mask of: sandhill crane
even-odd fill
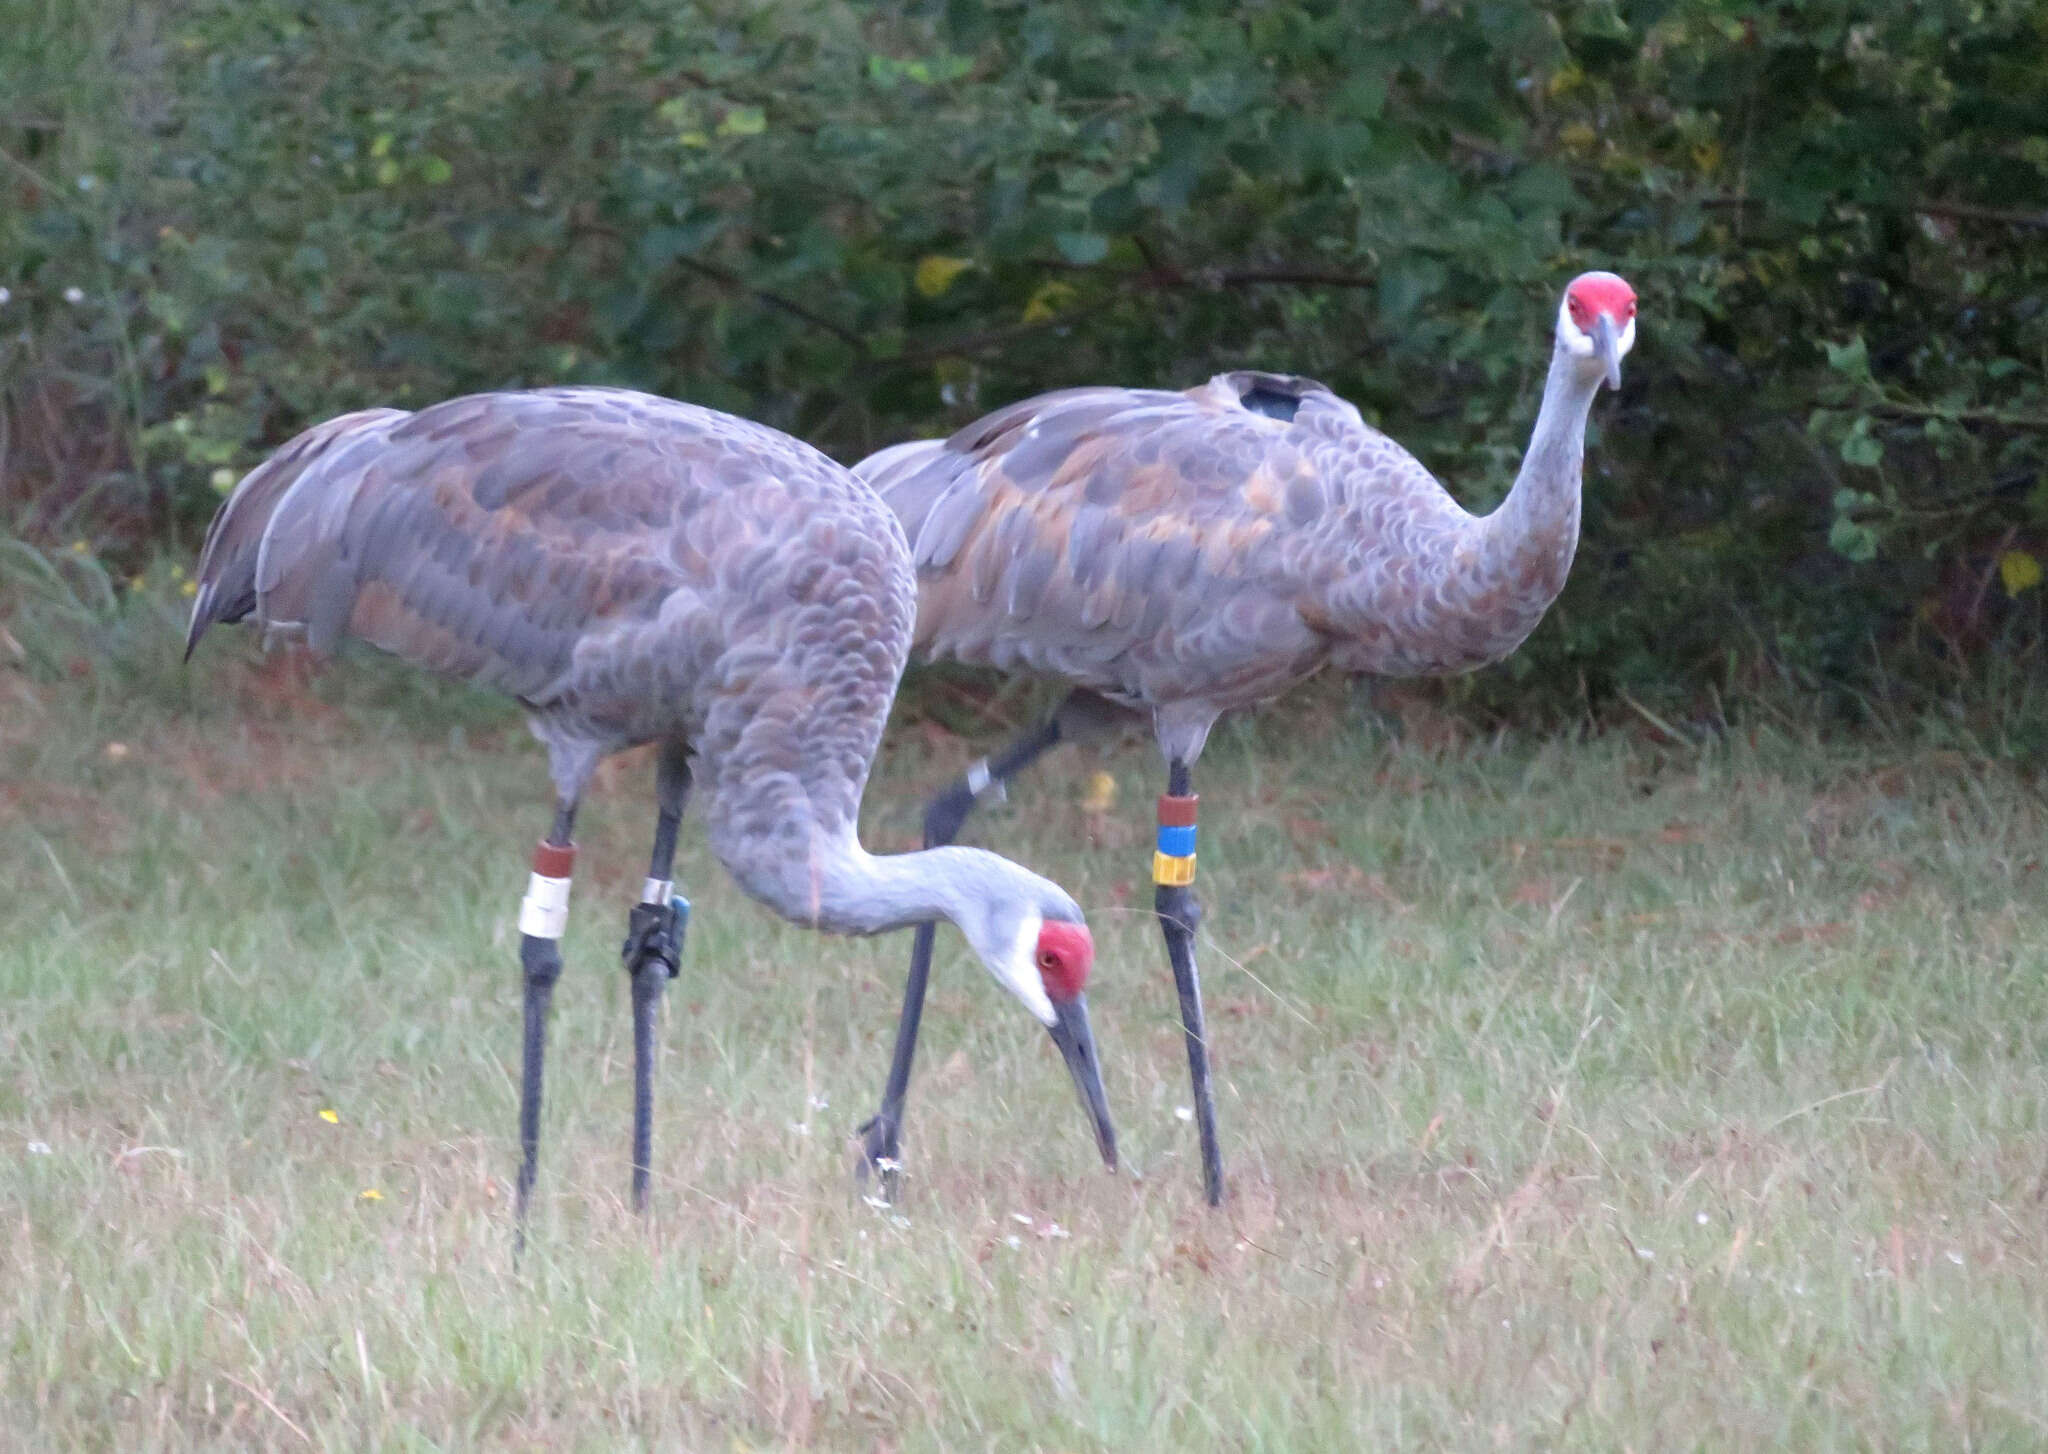
[[[1191,771],[1219,714],[1273,698],[1325,666],[1395,676],[1460,672],[1500,660],[1526,639],[1563,586],[1577,542],[1585,420],[1602,380],[1619,387],[1621,359],[1634,344],[1635,293],[1619,276],[1594,271],[1570,282],[1558,310],[1552,359],[1533,436],[1510,494],[1493,514],[1470,516],[1411,455],[1323,386],[1306,379],[1252,372],[1227,373],[1185,393],[1089,387],[1046,394],[998,410],[944,439],[891,446],[856,466],[904,522],[920,577],[915,647],[929,654],[1052,677],[1075,688],[1053,717],[943,791],[926,809],[926,845],[950,843],[976,800],[1057,742],[1123,708],[1147,713],[1168,769],[1153,862],[1155,906],[1177,983],[1209,1204],[1220,1204],[1223,1182],[1194,949],[1196,810]],[[929,926],[917,933],[892,1071],[878,1115],[862,1128],[868,1165],[894,1165],[931,944]]]
[[[857,808],[910,643],[915,585],[902,529],[869,488],[815,450],[773,429],[699,407],[622,390],[570,388],[471,395],[411,413],[379,408],[333,419],[302,433],[239,483],[212,522],[200,561],[186,654],[210,625],[254,616],[268,636],[298,637],[323,652],[350,634],[414,664],[516,697],[547,752],[556,799],[552,827],[538,846],[519,921],[525,1002],[517,1218],[522,1231],[536,1172],[546,1024],[567,913],[578,803],[599,760],[632,745],[658,743],[657,820],[648,875],[624,951],[636,1023],[632,1202],[644,1210],[650,1161],[654,1010],[679,961],[684,921],[670,878],[678,825],[694,783],[704,792],[710,848],[745,891],[784,917],[827,932],[869,934],[944,917],[958,926],[993,977],[1050,1030],[1093,1119],[1102,1159],[1114,1170],[1115,1150],[1084,996],[1094,948],[1080,908],[1059,887],[994,854],[965,848],[872,857],[857,840]]]

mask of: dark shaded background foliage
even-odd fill
[[[2048,535],[2048,6],[1679,0],[1534,6],[1429,0],[1199,5],[1143,0],[977,0],[863,5],[840,0],[156,0],[6,0],[0,26],[0,510],[16,536],[132,560],[191,549],[221,487],[304,424],[350,407],[579,379],[630,384],[764,418],[847,458],[1038,389],[1084,382],[1187,385],[1224,366],[1257,365],[1325,378],[1483,509],[1504,490],[1534,411],[1557,289],[1582,267],[1616,267],[1642,292],[1644,332],[1621,396],[1597,408],[1585,547],[1564,602],[1520,658],[1471,689],[1503,701],[1631,696],[1694,704],[1767,675],[1805,685],[1952,679],[1988,664],[2034,670]]]

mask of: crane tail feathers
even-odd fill
[[[404,411],[383,409],[361,411],[329,420],[301,433],[240,481],[220,507],[210,525],[195,571],[196,592],[186,634],[185,657],[188,661],[202,636],[214,623],[233,623],[260,611],[262,584],[259,580],[263,545],[275,518],[292,487],[341,443],[359,433],[404,417]]]

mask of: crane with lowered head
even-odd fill
[[[600,759],[636,744],[658,744],[656,829],[647,879],[624,948],[634,1015],[633,1203],[644,1210],[650,1169],[655,1008],[680,959],[684,907],[670,880],[679,823],[694,785],[702,790],[710,848],[746,892],[787,919],[831,933],[870,934],[944,918],[957,925],[992,977],[1050,1031],[1083,1098],[1106,1165],[1117,1161],[1084,994],[1095,950],[1080,907],[1056,885],[993,853],[962,847],[873,856],[857,840],[857,810],[910,643],[915,589],[905,536],[871,489],[814,449],[770,428],[700,407],[615,388],[564,388],[469,395],[414,412],[376,408],[325,421],[290,441],[237,485],[212,521],[199,562],[186,654],[212,624],[253,617],[269,637],[297,638],[324,652],[351,635],[419,666],[515,697],[547,753],[556,803],[551,827],[536,849],[519,920],[525,1008],[516,1212],[522,1233],[536,1173],[546,1029],[567,914],[578,804]]]

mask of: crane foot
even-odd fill
[[[896,1118],[885,1113],[879,1113],[858,1128],[862,1143],[862,1154],[856,1165],[856,1178],[864,1193],[871,1182],[876,1182],[880,1200],[894,1206],[900,1192],[900,1124]]]

